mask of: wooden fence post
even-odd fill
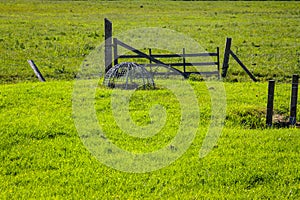
[[[112,66],[112,23],[106,18],[104,19],[105,25],[105,74]]]
[[[46,81],[42,75],[38,68],[35,64],[33,60],[28,60],[29,65],[30,65],[33,70],[35,74],[41,82],[45,82]]]
[[[232,38],[226,38],[226,44],[224,53],[224,57],[222,69],[222,76],[223,78],[226,77],[228,68],[229,66],[229,60],[231,45]]]
[[[269,80],[268,89],[268,95],[267,106],[266,123],[267,126],[270,127],[272,126],[273,108],[274,97],[275,85],[275,81],[273,80]]]
[[[297,106],[298,90],[298,79],[300,77],[296,74],[294,74],[292,80],[292,86],[291,97],[290,112],[290,116],[289,121],[290,125],[294,126],[296,123]]]

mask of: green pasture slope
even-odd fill
[[[300,199],[300,131],[296,128],[267,129],[264,125],[265,121],[267,81],[270,77],[281,82],[276,86],[274,112],[285,119],[289,112],[290,78],[293,73],[299,73],[300,11],[298,2],[225,2],[169,1],[38,1],[32,0],[4,1],[0,2],[0,133],[0,199]],[[113,21],[115,33],[141,27],[159,27],[172,29],[183,33],[193,38],[210,51],[219,45],[222,54],[226,36],[233,37],[233,49],[236,53],[260,81],[259,83],[247,82],[248,78],[231,59],[228,77],[225,81],[227,108],[224,128],[221,136],[211,152],[205,158],[199,158],[199,152],[210,121],[210,100],[209,91],[214,88],[207,88],[204,82],[190,81],[199,103],[200,113],[200,125],[192,145],[180,158],[170,165],[157,171],[146,173],[125,173],[106,166],[98,161],[84,146],[75,127],[72,107],[74,80],[85,57],[103,41],[103,17],[107,17]],[[149,110],[154,102],[161,103],[172,117],[167,118],[166,126],[155,137],[144,139],[138,139],[125,135],[118,129],[111,112],[110,103],[112,90],[99,85],[95,96],[96,102],[95,107],[98,120],[109,139],[122,148],[134,152],[148,152],[155,151],[167,145],[174,136],[180,120],[179,106],[175,97],[166,90],[161,89],[152,91],[139,90],[134,93],[130,106],[132,119],[141,126],[150,123]],[[48,82],[40,84],[27,63],[27,59],[33,59],[40,68]]]
[[[296,129],[270,129],[254,128],[262,125],[265,119],[263,114],[259,115],[265,108],[267,84],[263,83],[226,83],[227,97],[227,120],[222,135],[211,153],[202,159],[199,158],[199,151],[208,127],[210,111],[208,90],[203,82],[191,82],[200,105],[200,125],[193,143],[184,155],[169,166],[157,171],[142,174],[121,172],[100,163],[88,151],[82,143],[75,128],[72,111],[72,96],[73,82],[58,81],[60,82],[11,84],[0,86],[1,92],[0,113],[1,117],[0,126],[1,137],[0,166],[0,188],[1,198],[26,198],[105,199],[199,199],[205,198],[214,199],[297,199],[300,195],[299,154],[300,146],[300,132]],[[114,122],[112,114],[109,110],[111,90],[99,86],[96,95],[96,110],[99,121],[108,138],[120,147],[129,151],[138,152],[147,152],[157,150],[167,145],[174,136],[179,123],[177,118],[168,119],[163,131],[149,139],[135,139],[120,133]],[[137,91],[133,97],[131,108],[133,108],[132,117],[137,123],[143,123],[148,117],[148,111],[151,106],[151,99],[162,103],[170,116],[178,116],[178,105],[172,96],[167,103],[164,96],[169,92],[162,90],[155,91]],[[290,95],[285,84],[279,86],[276,93],[277,97],[275,101],[278,108],[287,103],[286,97]],[[142,99],[146,96],[150,101],[136,101],[136,99]]]

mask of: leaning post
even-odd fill
[[[36,65],[35,64],[33,60],[28,60],[29,65],[30,65],[33,70],[35,74],[41,82],[45,82],[46,81]]]
[[[257,80],[254,76],[247,68],[237,56],[230,50],[230,54],[236,61],[243,69],[249,76],[254,82],[257,82]]]
[[[275,81],[273,80],[269,80],[268,89],[268,95],[267,106],[266,123],[267,126],[270,127],[272,126],[273,110],[274,95],[275,87]]]
[[[296,74],[294,74],[292,80],[292,84],[291,99],[290,112],[290,116],[289,121],[290,125],[294,126],[296,123],[297,106],[298,90],[298,82],[299,76]]]
[[[105,74],[112,66],[112,23],[106,18],[104,19],[105,25]]]

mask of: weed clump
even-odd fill
[[[229,112],[226,117],[226,124],[230,126],[242,126],[243,128],[254,129],[264,128],[265,127],[266,115],[266,110],[265,108],[250,106],[237,106],[232,109]]]

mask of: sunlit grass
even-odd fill
[[[1,86],[0,103],[1,112],[0,131],[1,135],[0,170],[1,198],[83,198],[154,198],[215,198],[266,198],[279,199],[287,197],[294,198],[299,198],[299,131],[295,129],[265,129],[263,120],[259,119],[255,110],[265,110],[267,84],[257,83],[226,83],[227,119],[221,136],[211,152],[205,158],[199,159],[199,151],[208,128],[208,123],[210,119],[210,96],[205,83],[191,82],[198,100],[201,118],[200,125],[192,144],[183,156],[169,166],[154,172],[142,174],[136,174],[124,173],[108,167],[98,162],[87,150],[81,141],[75,127],[72,111],[72,102],[73,82],[51,82],[47,83],[27,83]],[[150,138],[145,139],[137,138],[124,134],[116,125],[110,108],[111,90],[101,86],[97,90],[95,98],[97,114],[100,126],[104,128],[107,138],[122,148],[131,151],[140,153],[158,150],[166,145],[174,136],[174,132],[177,127],[173,112],[178,115],[178,105],[168,91],[163,89],[150,91],[141,90],[134,93],[130,105],[132,120],[141,125],[149,123],[149,108],[156,102],[166,107],[168,116],[166,126],[161,133]],[[282,109],[283,105],[288,104],[287,99],[289,95],[288,85],[283,84],[276,87],[275,109]],[[169,101],[165,101],[165,96],[169,96]]]

